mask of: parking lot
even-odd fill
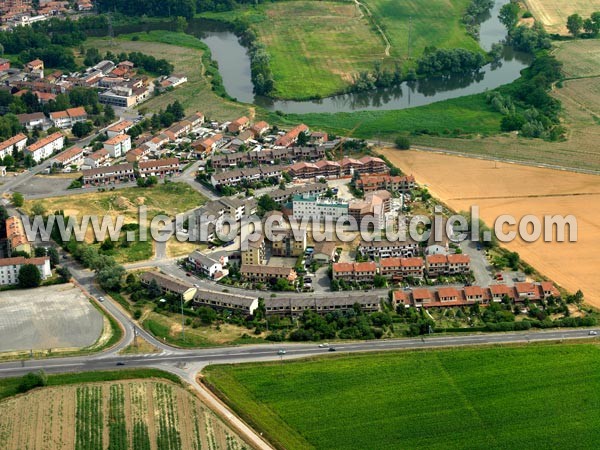
[[[94,344],[101,334],[103,329],[103,317],[93,306],[79,289],[71,284],[58,285],[25,290],[13,290],[0,292],[0,352],[27,350],[43,350],[65,348],[81,348]]]

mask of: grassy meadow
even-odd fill
[[[461,19],[471,0],[430,0],[425,3],[419,0],[405,0],[401,1],[385,0],[365,0],[364,2],[370,9],[374,18],[382,27],[391,43],[391,55],[403,59],[408,57],[408,41],[410,18],[412,19],[410,58],[416,58],[420,56],[426,46],[434,46],[440,48],[463,48],[475,51],[480,50],[478,42],[467,34],[465,28],[461,23]]]
[[[307,0],[266,3],[253,7],[241,7],[229,12],[217,13],[202,13],[202,17],[231,21],[242,18],[251,23],[260,41],[266,46],[275,82],[275,97],[287,99],[303,99],[328,96],[343,91],[351,82],[355,74],[362,70],[373,70],[375,62],[381,62],[392,69],[397,61],[405,70],[414,64],[414,59],[421,55],[425,46],[432,46],[452,48],[459,47],[477,51],[479,44],[467,34],[460,20],[470,0],[430,0],[424,8],[423,3],[416,0],[393,2],[389,0],[368,0],[363,2],[364,6],[359,8],[354,2],[319,2]],[[410,61],[408,58],[408,42],[409,16],[412,20]],[[379,26],[390,42],[389,56],[385,53],[386,43],[375,25]]]
[[[392,141],[395,136],[425,129],[442,134],[451,134],[458,130],[459,134],[468,133],[494,134],[500,132],[500,121],[502,116],[488,105],[483,94],[478,94],[434,103],[421,107],[398,110],[360,111],[349,113],[323,113],[291,114],[285,115],[285,122],[296,123],[302,122],[316,129],[322,129],[341,135],[350,135],[361,138],[380,138],[384,140]]]
[[[211,366],[205,369],[207,382],[216,387],[235,411],[265,434],[276,447],[289,449],[442,448],[496,449],[519,448],[595,448],[600,439],[600,346],[592,344],[541,344],[519,347],[461,349],[352,355],[337,355],[331,358],[254,364]]]
[[[150,188],[131,187],[117,190],[100,192],[90,189],[90,193],[73,196],[52,197],[44,199],[43,205],[48,213],[63,211],[66,216],[81,219],[82,216],[98,216],[101,225],[103,216],[108,215],[115,218],[119,215],[124,216],[124,225],[135,224],[148,227],[153,217],[162,214],[173,217],[177,214],[196,208],[205,203],[207,199],[186,183],[172,182],[165,184],[161,182],[155,186]],[[153,254],[153,241],[150,239],[143,241],[138,240],[139,231],[135,226],[131,229],[135,234],[136,239],[131,242],[126,242],[126,229],[122,230],[119,241],[115,243],[113,248],[103,250],[103,253],[114,256],[118,263],[128,263],[150,259]],[[138,224],[138,208],[143,206],[147,208],[147,224]],[[173,242],[169,244],[170,254],[177,255],[181,254],[180,247],[185,249],[190,246],[182,246],[178,243]],[[94,242],[94,238],[92,226],[88,225],[86,240],[89,244]],[[30,213],[33,206],[38,200],[25,201],[24,210]]]

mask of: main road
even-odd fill
[[[307,357],[331,354],[330,348],[335,348],[335,354],[377,351],[406,350],[451,347],[526,343],[580,339],[594,339],[598,337],[590,334],[590,329],[566,329],[558,330],[531,332],[436,336],[427,336],[415,338],[380,340],[353,342],[341,342],[320,348],[317,344],[269,344],[194,350],[163,349],[162,353],[135,355],[119,355],[113,352],[93,356],[89,356],[8,362],[0,364],[0,377],[20,376],[32,371],[42,369],[49,373],[92,371],[113,369],[117,366],[127,368],[151,367],[160,368],[183,368],[193,366],[195,371],[212,364],[254,362]],[[286,354],[280,354],[280,350],[284,350]]]

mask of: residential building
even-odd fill
[[[264,235],[261,234],[257,240],[253,241],[248,240],[247,245],[245,249],[241,251],[241,260],[242,266],[246,265],[251,266],[263,266],[266,262],[266,246],[265,242]]]
[[[174,175],[181,173],[180,160],[175,157],[170,158],[145,161],[138,163],[139,172],[141,177],[154,176],[161,178]]]
[[[451,254],[447,255],[448,265],[448,275],[461,274],[465,274],[469,273],[470,269],[470,259],[469,255],[463,254]]]
[[[53,153],[62,149],[64,145],[64,134],[57,132],[41,139],[25,148],[25,155],[30,154],[33,160],[37,163],[51,156]]]
[[[328,264],[335,261],[336,249],[336,242],[328,241],[323,241],[321,242],[316,242],[313,247],[312,260],[318,263],[323,264]]]
[[[334,263],[332,266],[332,278],[339,281],[342,280],[347,282],[366,283],[372,283],[377,272],[377,265],[373,262],[357,262],[353,263]]]
[[[72,147],[57,155],[54,159],[55,163],[63,167],[75,166],[79,167],[83,164],[84,160],[84,150],[79,147]]]
[[[414,189],[416,185],[414,177],[412,175],[408,176],[375,175],[362,175],[356,184],[357,188],[365,192],[381,190],[386,190],[392,192],[406,193]]]
[[[168,275],[157,272],[143,272],[140,276],[141,283],[147,286],[154,281],[164,294],[172,294],[180,297],[185,301],[191,301],[196,293],[196,289],[190,284]]]
[[[35,265],[38,269],[42,280],[46,279],[52,275],[50,263],[50,258],[46,256],[45,257],[27,258],[19,256],[20,257],[4,258],[0,259],[0,285],[15,285],[19,283],[19,273],[22,267],[27,264]]]
[[[84,162],[83,167],[85,169],[91,169],[99,167],[103,165],[110,159],[110,155],[106,149],[100,149],[92,153],[84,158]]]
[[[287,280],[292,284],[297,278],[297,274],[293,268],[271,266],[247,264],[242,264],[240,268],[240,273],[243,279],[249,281],[267,283],[282,278]]]
[[[250,122],[248,118],[244,116],[233,121],[227,126],[227,130],[231,133],[238,133],[244,130],[248,127]]]
[[[104,149],[114,158],[118,158],[126,154],[131,148],[131,139],[129,135],[125,134],[119,134],[114,137],[109,139],[103,143]]]
[[[10,255],[14,252],[20,251],[31,255],[31,246],[25,232],[21,218],[18,216],[11,216],[6,219],[5,224],[8,254]]]
[[[401,258],[395,257],[389,258],[382,258],[379,262],[380,275],[395,281],[400,281],[406,278],[421,279],[424,277],[424,262],[422,258],[418,257]]]
[[[289,147],[296,143],[300,133],[306,133],[310,130],[306,125],[300,124],[288,132],[276,139],[274,143],[275,146]]]
[[[66,110],[62,111],[53,112],[49,113],[50,119],[54,126],[61,129],[70,128],[76,123],[81,122],[85,122],[87,119],[87,113],[83,107],[78,107],[74,108],[70,108]]]
[[[296,230],[296,233],[292,230],[285,230],[280,232],[273,232],[273,239],[271,242],[271,255],[278,257],[298,257],[304,254],[306,247],[306,230]]]
[[[258,298],[247,296],[203,289],[198,289],[193,299],[192,304],[197,307],[200,306],[207,306],[219,310],[237,311],[247,315],[253,315],[258,307]]]
[[[197,271],[210,278],[219,279],[225,275],[226,270],[224,266],[227,262],[227,257],[221,258],[217,260],[198,251],[194,251],[188,256],[188,261],[193,264]]]
[[[309,184],[297,185],[283,189],[277,189],[269,192],[269,196],[276,202],[280,204],[288,202],[295,195],[300,195],[319,196],[327,192],[327,185],[323,183],[307,183]]]
[[[470,256],[463,254],[453,254],[449,255],[441,254],[426,255],[426,268],[428,276],[433,277],[441,275],[451,275],[468,274],[470,270]]]
[[[223,142],[223,134],[215,134],[215,135],[196,141],[191,144],[194,149],[194,154],[198,157],[203,157],[210,154],[216,150]]]
[[[259,137],[267,133],[270,127],[268,123],[264,121],[260,121],[251,126],[250,128],[255,138]]]
[[[301,316],[305,311],[310,310],[322,315],[330,313],[343,313],[354,309],[357,304],[363,312],[368,313],[378,312],[381,308],[381,302],[386,300],[385,296],[382,296],[376,293],[360,293],[360,295],[340,295],[337,293],[333,295],[313,297],[309,294],[301,297],[291,297],[279,296],[265,299],[265,309],[267,315],[291,316],[296,317]]]
[[[133,122],[127,120],[123,120],[107,128],[106,132],[109,139],[117,136],[125,134],[130,128],[134,126]]]
[[[335,200],[306,195],[296,195],[292,197],[293,213],[293,217],[298,220],[306,218],[318,221],[326,220],[328,218],[336,221],[338,218],[348,216],[348,203],[342,202]]]
[[[27,137],[24,133],[20,133],[0,143],[0,158],[3,158],[8,155],[12,155],[16,151],[18,152],[23,150],[26,146],[27,141]]]
[[[82,171],[83,179],[84,186],[97,185],[125,182],[131,182],[135,180],[134,166],[130,163],[101,167]]]
[[[211,174],[211,184],[215,187],[225,185],[234,186],[244,182],[254,182],[273,178],[280,179],[285,166],[274,165],[266,166],[251,167],[220,172]]]
[[[37,113],[25,114],[21,114],[17,115],[20,124],[29,130],[32,130],[37,127],[41,128],[43,131],[50,127],[47,119],[43,112],[35,112]]]
[[[358,251],[364,256],[368,256],[373,259],[377,258],[400,257],[411,257],[419,255],[420,251],[418,242],[412,240],[407,238],[406,240],[393,241],[385,240],[361,241]]]

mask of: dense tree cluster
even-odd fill
[[[460,48],[452,49],[437,49],[434,47],[427,47],[422,57],[418,59],[417,73],[424,75],[443,75],[474,72],[480,69],[486,62],[485,56],[479,52],[475,52]]]
[[[180,16],[188,19],[193,17],[197,9],[197,4],[196,0],[96,0],[95,4],[100,12],[119,12],[128,16],[140,16],[145,15],[159,17],[175,17]]]
[[[234,31],[239,37],[241,43],[248,48],[251,65],[251,76],[254,87],[254,92],[259,95],[270,95],[274,88],[274,81],[270,66],[270,58],[264,45],[258,41],[256,34],[247,21],[239,19],[234,24]]]
[[[494,4],[494,0],[472,0],[468,6],[465,14],[462,18],[462,21],[470,35],[476,39],[479,39],[479,33],[481,17],[491,9]]]
[[[396,64],[394,70],[392,71],[382,67],[381,63],[377,62],[375,65],[373,72],[363,71],[360,72],[354,77],[353,82],[349,89],[349,92],[358,92],[378,88],[385,88],[399,85],[403,80],[401,65]],[[408,79],[412,79],[413,75],[409,71]]]
[[[519,4],[513,2],[509,2],[501,8],[498,16],[500,21],[504,24],[508,31],[508,42],[517,50],[532,53],[538,50],[550,48],[551,44],[550,40],[542,25],[536,22],[532,27],[525,25],[517,25],[519,20],[520,12]]]
[[[561,70],[561,63],[552,56],[544,54],[537,56],[530,67],[524,70],[521,79],[492,93],[488,94],[487,100],[496,110],[504,115],[501,124],[502,131],[519,131],[523,137],[533,137],[554,140],[560,139],[564,133],[564,129],[559,124],[560,102],[547,93],[554,82],[558,81],[562,77]]]

